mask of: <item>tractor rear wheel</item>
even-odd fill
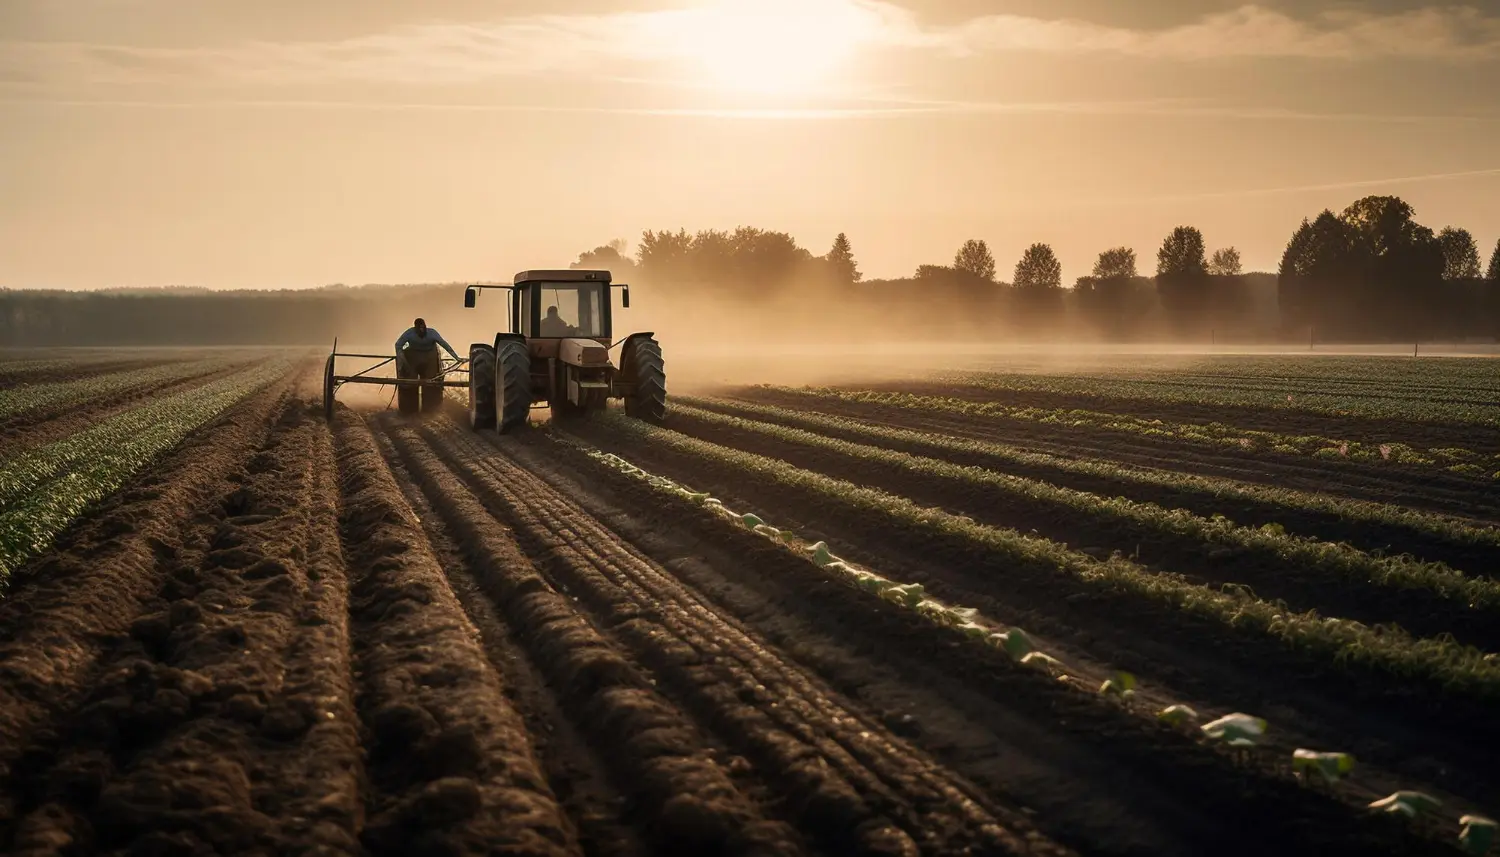
[[[497,412],[499,433],[506,433],[526,424],[528,418],[533,395],[530,367],[530,357],[525,344],[517,341],[503,341],[496,352],[495,388],[498,398]]]
[[[633,383],[633,392],[624,397],[625,411],[628,416],[659,424],[665,420],[666,400],[666,380],[663,357],[660,346],[653,338],[645,337],[632,342],[630,349],[623,362],[622,369],[625,377]]]
[[[496,422],[496,356],[492,345],[481,343],[471,344],[469,355],[469,420],[472,428],[478,430],[495,428]]]

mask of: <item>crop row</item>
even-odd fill
[[[50,383],[24,384],[0,392],[0,420],[41,409],[56,409],[82,405],[94,399],[170,382],[206,375],[239,362],[229,358],[220,357],[204,360],[183,361],[85,377],[77,380]]]
[[[1500,455],[1488,456],[1466,449],[1449,447],[1420,450],[1400,442],[1377,443],[1342,440],[1315,435],[1296,435],[1248,429],[1217,423],[1177,423],[1088,410],[1012,406],[994,402],[979,402],[953,397],[832,388],[795,388],[761,384],[761,389],[787,394],[897,407],[905,409],[1025,421],[1041,424],[1101,430],[1183,441],[1198,445],[1295,455],[1308,455],[1322,459],[1382,462],[1429,467],[1441,467],[1456,473],[1500,479]]]
[[[1264,635],[1293,650],[1314,653],[1330,662],[1360,665],[1402,679],[1426,682],[1484,700],[1500,700],[1500,662],[1483,652],[1450,639],[1416,638],[1395,628],[1372,628],[1355,621],[1290,610],[1242,591],[1224,591],[1191,582],[1179,574],[1152,571],[1118,556],[1099,561],[1052,541],[978,523],[968,518],[918,505],[907,498],[805,470],[779,460],[714,444],[611,415],[605,419],[617,433],[633,436],[699,462],[703,466],[727,465],[830,506],[844,508],[895,532],[917,533],[926,541],[951,547],[955,553],[985,554],[1016,572],[1059,576],[1103,596],[1117,598],[1122,609],[1168,610],[1200,616],[1232,629]]]
[[[1025,392],[1091,397],[1106,400],[1135,399],[1174,404],[1265,408],[1339,417],[1354,416],[1425,422],[1462,423],[1493,427],[1500,426],[1500,408],[1488,403],[1490,397],[1484,390],[1437,392],[1423,390],[1403,391],[1397,384],[1373,388],[1355,383],[1315,380],[1289,383],[1267,379],[1263,381],[1211,382],[1162,375],[1148,378],[1121,377],[1116,375],[1092,376],[964,372],[938,374],[934,380],[965,385],[988,391]]]
[[[217,381],[195,387],[108,418],[87,429],[41,447],[21,452],[0,463],[0,584],[27,559],[50,546],[57,534],[97,501],[116,491],[126,479],[182,440],[187,435],[251,393],[287,373],[288,362],[276,358]]]
[[[1096,686],[1077,677],[1069,666],[1034,647],[1032,639],[1019,627],[1005,627],[972,609],[947,605],[926,594],[921,584],[902,584],[876,571],[833,555],[825,542],[808,543],[789,530],[778,529],[754,514],[733,512],[711,495],[649,472],[616,455],[565,439],[605,466],[642,481],[661,494],[692,504],[724,523],[748,529],[819,568],[828,577],[904,610],[938,628],[955,632],[975,644],[996,648],[1016,661],[1087,692],[1130,705],[1138,690],[1135,675],[1117,671]],[[1238,757],[1261,745],[1269,727],[1267,720],[1235,711],[1199,726],[1199,713],[1187,705],[1169,704],[1155,711],[1154,719],[1178,728],[1190,728],[1201,740],[1227,748]],[[1337,784],[1350,774],[1356,762],[1350,753],[1317,751],[1299,747],[1291,752],[1290,767],[1273,766],[1272,770],[1288,770],[1304,784]],[[1369,809],[1430,821],[1441,803],[1422,792],[1400,791],[1369,804]],[[1478,815],[1464,815],[1460,820],[1459,844],[1467,853],[1483,855],[1495,834],[1496,822]]]
[[[1142,379],[1179,379],[1226,384],[1237,382],[1361,386],[1403,390],[1421,389],[1459,391],[1499,392],[1491,362],[1481,359],[1430,359],[1414,360],[1407,357],[1331,355],[1200,355],[1188,358],[1178,355],[1130,354],[1128,361],[1117,361],[1099,370],[1100,375],[1111,378]],[[1032,371],[1039,374],[1056,372],[1056,361],[1044,357],[1033,360],[1010,360],[985,369],[998,372]],[[1077,377],[1076,373],[1057,373]]]
[[[1143,488],[1181,498],[1184,503],[1234,501],[1269,509],[1285,509],[1339,519],[1360,526],[1398,529],[1456,545],[1500,550],[1500,528],[1388,504],[1348,499],[1327,494],[1270,487],[1223,478],[1122,466],[1106,460],[1070,458],[1023,449],[1012,445],[896,428],[822,413],[728,399],[677,397],[675,402],[875,445],[890,444],[933,457],[1071,476],[1132,488]]]
[[[1202,555],[1201,547],[1228,556],[1251,558],[1344,585],[1391,588],[1429,599],[1449,617],[1475,627],[1491,627],[1500,616],[1500,581],[1468,576],[1441,563],[1424,562],[1407,556],[1378,557],[1351,547],[1287,534],[1280,527],[1243,528],[1222,517],[1204,518],[1185,510],[1099,495],[983,468],[852,442],[796,428],[716,413],[680,404],[673,411],[692,420],[805,448],[830,452],[863,469],[897,473],[898,483],[913,479],[934,479],[956,484],[983,496],[988,502],[1033,521],[1062,521],[1038,526],[1067,532],[1085,515],[1129,541],[1174,548],[1179,555]]]

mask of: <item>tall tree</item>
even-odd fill
[[[1486,274],[1486,279],[1496,282],[1500,282],[1500,240],[1497,240],[1496,246],[1489,262]]]
[[[1339,217],[1351,228],[1362,272],[1359,288],[1374,332],[1381,335],[1407,337],[1437,332],[1437,327],[1445,323],[1442,301],[1438,299],[1445,262],[1443,247],[1431,229],[1416,222],[1413,206],[1396,196],[1368,196],[1353,202]]]
[[[1243,273],[1240,252],[1232,246],[1215,251],[1207,266],[1208,273],[1219,276],[1238,276]]]
[[[1206,272],[1205,245],[1201,232],[1197,228],[1186,226],[1178,226],[1168,235],[1158,253],[1158,262],[1157,275],[1200,275]]]
[[[1128,280],[1137,276],[1137,258],[1134,249],[1122,246],[1107,250],[1100,253],[1093,269],[1092,276],[1100,280]]]
[[[1199,322],[1209,303],[1209,284],[1204,240],[1200,231],[1194,227],[1178,226],[1168,235],[1158,252],[1157,289],[1162,308],[1181,333]]]
[[[964,243],[955,256],[952,267],[988,282],[995,282],[996,264],[993,256],[984,240],[970,239]]]
[[[851,244],[845,233],[839,232],[830,250],[825,258],[833,270],[835,278],[839,283],[846,284],[857,283],[862,277],[852,253]]]
[[[1020,290],[1060,289],[1062,280],[1062,272],[1060,263],[1049,245],[1042,243],[1034,243],[1025,251],[1015,267],[1013,282],[1014,287]]]
[[[1481,274],[1480,261],[1477,243],[1466,229],[1451,227],[1445,227],[1438,235],[1444,258],[1443,279],[1450,281],[1478,280]]]

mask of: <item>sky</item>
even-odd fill
[[[1300,219],[1373,193],[1402,195],[1425,225],[1469,228],[1487,258],[1500,234],[1500,0],[1464,3],[1115,0],[349,0],[0,0],[0,288],[84,288],[180,284],[216,288],[288,288],[340,283],[505,280],[517,270],[567,265],[579,252],[620,237],[634,245],[643,229],[762,227],[787,231],[817,254],[845,231],[866,277],[908,276],[920,263],[947,263],[966,238],[986,239],[1004,279],[1029,243],[1051,243],[1071,284],[1106,247],[1134,246],[1147,274],[1163,237],[1178,224],[1201,228],[1209,249],[1237,246],[1249,270],[1273,270]]]

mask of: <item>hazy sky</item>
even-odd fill
[[[649,228],[761,226],[789,231],[817,254],[847,231],[866,276],[906,276],[920,263],[948,261],[965,238],[986,238],[1005,278],[1029,242],[1051,242],[1071,284],[1107,246],[1134,245],[1146,270],[1164,234],[1182,222],[1202,228],[1210,248],[1239,246],[1248,268],[1272,270],[1299,220],[1368,193],[1397,193],[1413,203],[1422,223],[1469,227],[1488,255],[1500,233],[1500,0],[1439,5],[1411,2],[1180,2],[1176,0],[411,0],[0,0],[0,287],[45,287],[183,284],[244,288],[509,277],[517,269],[567,264],[581,250]]]

